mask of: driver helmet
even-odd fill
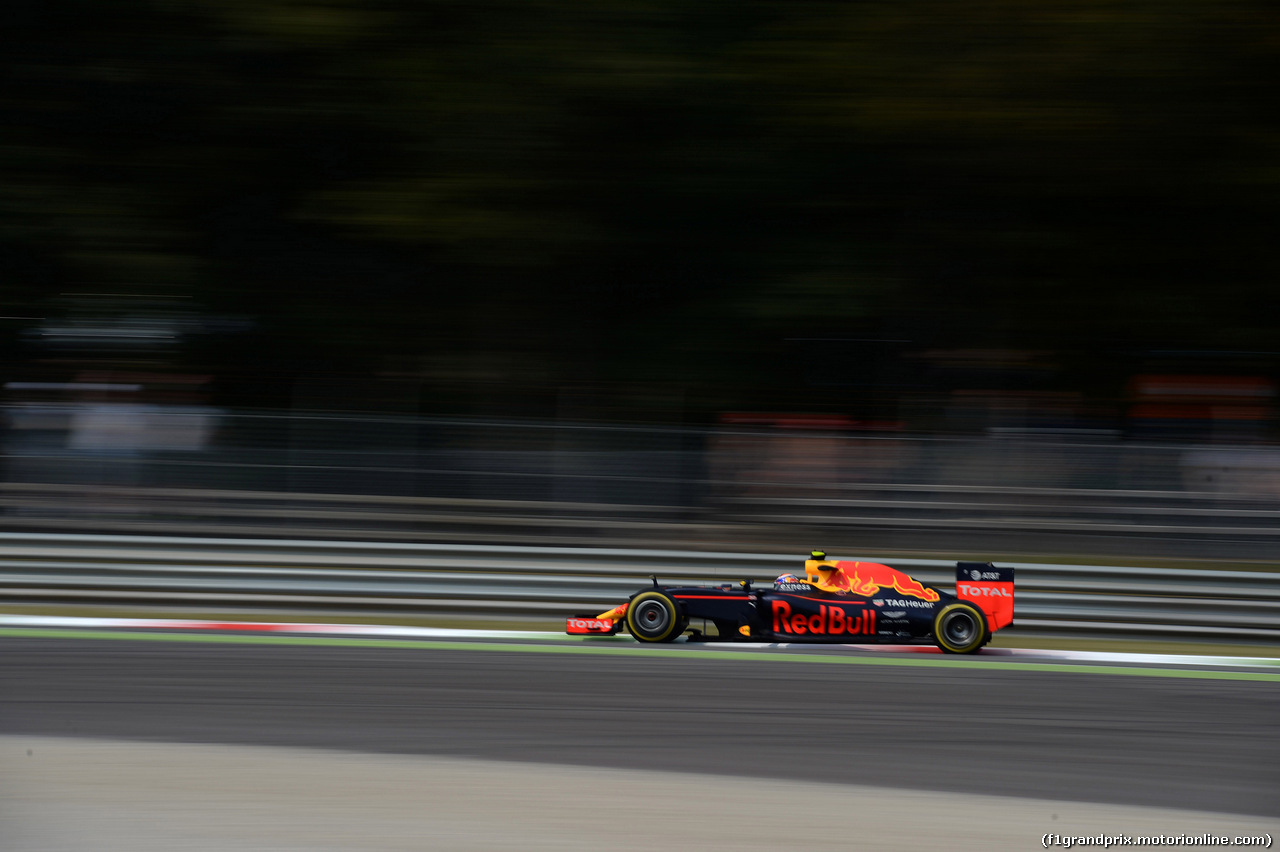
[[[801,584],[805,581],[803,581],[795,575],[790,573],[785,573],[777,577],[774,583],[775,587],[779,587],[790,584]]]

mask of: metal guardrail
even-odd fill
[[[608,608],[645,583],[653,573],[666,580],[718,582],[748,579],[760,584],[801,566],[801,556],[603,548],[484,546],[333,541],[0,533],[0,602],[218,608],[251,608],[295,612],[463,613],[494,616],[551,617]],[[1163,569],[1007,562],[1017,570],[1016,631],[1152,637],[1182,635],[1250,641],[1280,641],[1280,573]],[[888,558],[867,555],[858,558],[891,563],[927,583],[950,588],[954,580],[954,561]]]
[[[0,482],[0,530],[18,533],[88,533],[417,542],[485,542],[510,545],[575,545],[585,542],[608,547],[683,546],[735,547],[737,542],[820,541],[832,548],[853,540],[869,550],[920,551],[1096,553],[1122,560],[1126,553],[1183,558],[1270,560],[1280,531],[1280,510],[1179,492],[1091,491],[1018,487],[887,484],[848,484],[832,490],[829,497],[788,497],[786,487],[763,497],[731,497],[699,508],[625,503],[527,500],[106,485]]]
[[[16,532],[66,533],[73,530],[110,534],[142,533],[167,536],[220,536],[412,541],[554,542],[558,540],[633,541],[669,536],[689,526],[688,513],[678,508],[646,505],[539,500],[473,499],[367,494],[256,491],[198,488],[171,488],[0,482],[0,529]]]
[[[85,402],[47,388],[23,384],[0,402],[0,531],[429,542],[731,549],[789,547],[793,541],[868,552],[1069,554],[1116,562],[1144,557],[1273,562],[1280,529],[1280,445],[1220,434],[1209,444],[1151,440],[1108,432],[1021,428],[942,434],[794,428],[747,422],[704,427],[549,420],[459,419],[313,410],[263,411]],[[322,403],[311,389],[298,402]]]

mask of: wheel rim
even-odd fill
[[[665,630],[670,623],[671,618],[667,608],[662,602],[650,600],[642,602],[637,608],[635,618],[637,623],[645,633],[657,634]]]
[[[977,634],[977,623],[969,613],[963,612],[955,612],[947,615],[943,624],[943,635],[950,644],[958,646],[966,646],[974,640]]]

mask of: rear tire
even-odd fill
[[[990,638],[985,618],[979,610],[968,603],[959,602],[943,607],[934,618],[934,635],[937,646],[947,653],[970,654],[977,652]]]
[[[626,614],[627,628],[638,641],[654,643],[670,642],[683,633],[687,626],[687,622],[682,616],[674,600],[663,592],[649,591],[638,595],[631,601]]]

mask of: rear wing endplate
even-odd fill
[[[956,592],[958,598],[974,604],[986,615],[990,629],[994,631],[1012,624],[1014,615],[1014,569],[1010,567],[998,567],[990,563],[957,561]]]

